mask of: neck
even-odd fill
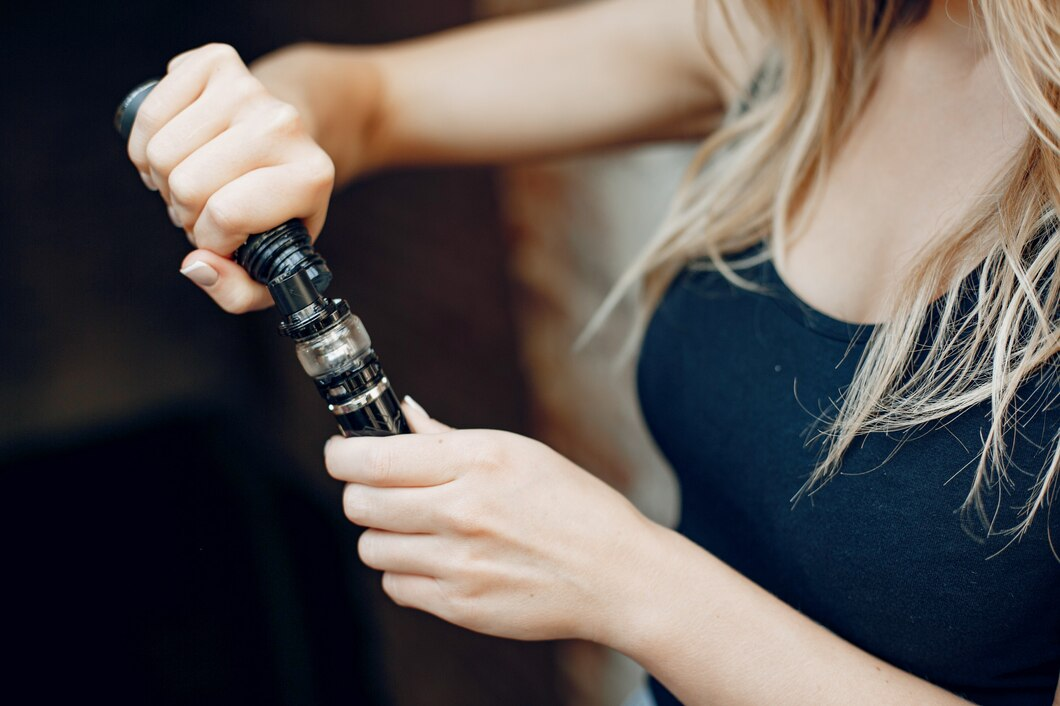
[[[986,41],[977,23],[975,4],[975,0],[932,0],[928,13],[919,25],[921,30],[930,34],[934,40],[944,44],[958,58],[963,61],[969,59],[976,60],[982,57],[988,49]]]

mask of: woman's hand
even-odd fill
[[[516,639],[582,638],[604,642],[609,625],[621,624],[628,578],[638,568],[639,545],[650,522],[616,491],[542,444],[514,434],[485,430],[455,431],[431,419],[421,410],[407,403],[403,407],[415,434],[383,438],[334,438],[326,445],[325,458],[329,474],[347,483],[344,495],[345,514],[352,522],[367,527],[359,543],[359,555],[368,566],[383,571],[383,589],[399,605],[417,608],[476,631]]]
[[[314,239],[323,226],[334,181],[334,168],[330,158],[307,133],[295,107],[272,96],[229,45],[212,44],[179,55],[169,63],[168,72],[141,105],[128,142],[128,153],[148,187],[158,191],[167,204],[171,220],[184,231],[196,249],[184,258],[181,270],[228,312],[238,313],[270,306],[269,292],[229,258],[250,234],[265,231],[292,218],[302,218]]]

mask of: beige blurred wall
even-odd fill
[[[502,216],[506,225],[515,295],[515,311],[524,370],[527,376],[534,434],[626,494],[648,516],[667,525],[676,524],[678,491],[671,469],[656,449],[644,425],[634,387],[634,361],[617,365],[618,352],[631,326],[634,303],[626,301],[587,348],[573,352],[575,340],[612,285],[657,226],[691,156],[693,144],[670,144],[621,150],[544,163],[517,166],[503,170],[500,181]],[[643,677],[641,670],[624,657],[592,645],[573,643],[560,649],[560,670],[566,675],[568,704],[572,706],[608,706],[620,704]],[[476,0],[481,17],[569,4],[569,0]]]

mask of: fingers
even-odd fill
[[[382,586],[385,593],[397,604],[404,607],[414,607],[443,617],[442,608],[446,603],[446,598],[437,579],[428,575],[420,575],[387,571],[382,578]]]
[[[482,431],[475,430],[428,434],[410,434],[387,437],[331,438],[325,448],[325,464],[330,475],[340,480],[379,487],[423,487],[441,485],[456,479],[465,469],[476,463],[488,444]]]
[[[427,434],[436,433],[441,433],[452,431],[452,427],[431,418],[424,408],[417,403],[411,396],[406,395],[401,405],[402,410],[411,429],[415,433]]]
[[[171,203],[169,178],[174,169],[198,150],[228,129],[239,106],[256,95],[259,101],[265,100],[266,96],[264,89],[258,81],[248,74],[223,82],[215,81],[208,84],[200,97],[159,128],[146,144],[145,153],[150,177],[164,199]]]
[[[347,483],[343,493],[343,508],[346,516],[353,524],[393,532],[414,534],[435,531],[439,525],[434,508],[439,499],[435,488],[383,488],[353,483]]]
[[[141,104],[129,138],[128,153],[148,187],[160,191],[173,224],[184,229],[193,245],[200,249],[186,257],[180,270],[227,311],[238,313],[266,307],[272,303],[265,287],[254,282],[228,258],[251,234],[261,233],[293,218],[301,218],[313,239],[321,232],[334,179],[334,164],[304,129],[296,108],[271,96],[231,47],[214,43],[182,54],[170,61],[167,74]]]
[[[205,292],[226,312],[238,314],[263,309],[272,305],[272,299],[266,287],[253,280],[242,267],[230,260],[207,250],[195,250],[186,256],[181,266],[181,273],[197,285]]]
[[[375,529],[367,529],[360,537],[358,543],[358,554],[366,566],[385,572],[395,572],[425,576],[437,576],[444,570],[443,547],[439,538],[430,535],[394,533]]]
[[[223,44],[211,44],[186,53],[178,64],[181,70],[168,73],[144,100],[138,112],[129,137],[128,148],[129,157],[142,174],[150,174],[150,165],[147,158],[147,145],[158,131],[202,95],[209,80],[217,75],[229,75],[240,70],[246,72],[246,68],[233,48]]]
[[[318,164],[301,161],[277,166],[272,166],[253,170],[227,183],[209,196],[193,224],[187,224],[196,246],[225,255],[230,254],[252,234],[265,231],[292,218],[302,218],[308,228],[313,227],[318,232],[326,216],[327,196],[330,192],[333,176],[333,168],[322,171]]]
[[[258,169],[272,166],[279,156],[277,148],[271,144],[260,123],[238,123],[187,155],[167,176],[168,200],[178,216],[182,226],[194,232],[195,226],[207,202],[227,185]],[[268,214],[255,222],[260,222],[267,218],[282,218],[284,214],[274,214],[266,201],[270,192],[295,190],[296,195],[316,201],[326,192],[330,192],[333,168],[324,154],[309,154],[311,147],[285,149],[291,153],[289,161],[297,165],[297,169],[274,170],[263,177],[268,181],[281,182],[263,187],[259,184],[248,188],[261,188],[266,193],[259,197],[243,188],[224,195],[214,206],[232,199],[262,199],[255,210],[263,210]],[[250,232],[261,232],[278,224],[274,222],[257,230],[237,233],[222,233],[223,237],[240,241],[211,243],[209,249],[226,255],[239,246]],[[256,224],[232,224],[241,228]],[[311,211],[301,215],[306,216],[317,215]],[[307,153],[303,158],[297,152]],[[235,210],[227,206],[229,213]]]

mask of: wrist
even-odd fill
[[[282,48],[265,55],[248,65],[249,70],[262,84],[269,93],[276,98],[292,105],[297,109],[304,129],[313,139],[318,140],[319,126],[318,113],[321,107],[312,105],[310,84],[312,72],[314,46],[310,44],[294,44]]]
[[[660,606],[671,600],[665,594],[671,580],[669,563],[674,553],[673,538],[681,539],[678,535],[637,512],[629,529],[616,535],[621,539],[615,553],[607,583],[597,593],[605,598],[600,609],[601,617],[589,639],[605,645],[635,659],[650,642],[661,621]]]
[[[337,186],[379,166],[372,154],[380,121],[382,91],[379,71],[369,56],[370,52],[358,48],[309,43],[300,43],[277,50],[254,62],[249,68],[272,95],[297,108],[305,132],[329,154],[336,168]]]
[[[712,567],[718,561],[672,529],[643,518],[643,528],[624,563],[626,581],[620,591],[621,597],[612,610],[607,632],[602,636],[604,644],[624,654],[653,672],[674,644],[689,633],[698,631],[696,624],[702,622],[702,617],[690,613],[694,606],[701,606],[698,600],[718,589],[718,578]]]

